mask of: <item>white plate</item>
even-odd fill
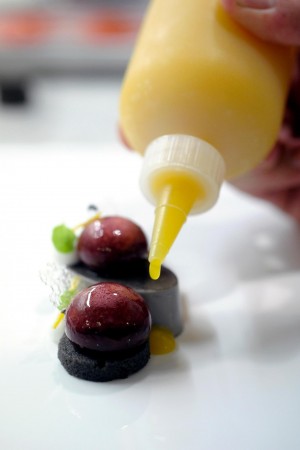
[[[71,377],[64,371],[56,357],[56,345],[51,338],[51,325],[55,310],[46,297],[48,293],[39,278],[39,270],[51,255],[50,235],[52,227],[61,222],[75,224],[81,219],[90,203],[96,203],[104,213],[127,215],[141,224],[149,236],[151,232],[153,209],[143,198],[138,188],[138,176],[141,160],[139,156],[125,151],[116,145],[90,146],[39,145],[23,147],[6,147],[1,149],[0,182],[1,313],[0,322],[1,450],[95,449],[115,450],[298,450],[300,446],[299,418],[300,408],[300,276],[300,233],[295,224],[268,205],[243,196],[224,186],[218,206],[206,215],[190,218],[170,254],[166,263],[178,274],[185,310],[185,332],[177,339],[178,350],[170,355],[153,357],[145,369],[126,380],[100,384],[82,381]]]

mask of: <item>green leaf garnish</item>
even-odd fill
[[[59,303],[57,306],[57,307],[59,311],[63,311],[67,309],[73,298],[76,294],[77,293],[77,289],[73,289],[71,290],[67,290],[62,294],[61,294]]]
[[[73,230],[62,224],[55,227],[54,228],[52,232],[52,240],[53,244],[57,251],[61,253],[68,253],[72,252],[75,248],[76,238],[76,236]]]

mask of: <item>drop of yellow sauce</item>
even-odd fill
[[[160,262],[156,259],[150,262],[149,270],[149,274],[150,276],[153,280],[157,280],[160,276],[161,270],[161,266]]]
[[[156,355],[161,355],[170,353],[174,351],[176,347],[176,342],[174,336],[172,332],[166,328],[158,326],[153,326],[150,335],[150,350],[151,354]]]

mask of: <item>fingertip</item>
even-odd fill
[[[220,0],[221,4],[228,13],[247,30],[263,40],[283,45],[300,46],[300,29],[299,25],[300,17],[300,3],[292,0]]]
[[[118,136],[120,141],[128,150],[132,150],[132,148],[129,143],[124,133],[122,128],[119,123],[118,128]]]
[[[232,11],[234,6],[235,0],[221,0],[221,3],[225,10],[229,12]]]

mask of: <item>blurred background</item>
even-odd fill
[[[95,142],[102,141],[109,142],[117,139],[118,103],[121,82],[148,0],[0,0],[0,86],[1,92],[0,115],[0,143],[63,142]]]

